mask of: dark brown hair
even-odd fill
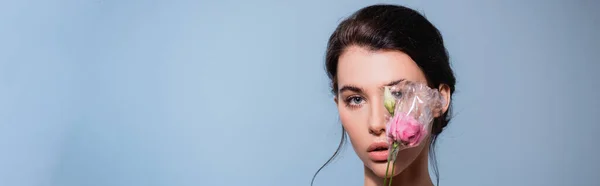
[[[330,37],[327,48],[325,65],[327,74],[331,81],[332,94],[337,95],[337,70],[339,57],[347,47],[354,45],[368,48],[373,51],[386,50],[392,50],[404,52],[412,58],[424,73],[430,87],[436,89],[442,84],[449,85],[451,98],[454,92],[456,80],[452,69],[450,65],[448,53],[444,45],[442,36],[437,28],[422,15],[414,10],[403,6],[379,4],[366,7],[359,10],[348,18],[341,22]],[[435,144],[439,135],[451,120],[451,114],[452,107],[450,106],[447,112],[433,121],[431,135],[430,155],[438,186],[439,184],[439,173],[435,156]],[[311,184],[312,185],[317,174],[338,155],[346,140],[346,132],[342,126],[342,137],[339,145],[335,152],[324,165],[319,168],[313,177]]]

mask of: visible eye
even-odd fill
[[[364,98],[363,98],[359,96],[352,96],[347,98],[346,97],[345,103],[346,101],[346,106],[353,108],[359,107],[365,101]]]
[[[392,94],[396,99],[400,99],[402,96],[402,92],[398,91],[394,91],[396,92],[392,92]]]

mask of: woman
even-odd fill
[[[364,186],[383,186],[383,181],[386,176],[387,160],[376,155],[387,154],[388,150],[374,148],[386,144],[385,123],[385,109],[382,98],[382,86],[403,81],[412,81],[426,84],[431,88],[439,91],[442,97],[447,101],[441,106],[442,114],[435,118],[431,124],[429,134],[425,141],[416,147],[400,151],[396,160],[394,174],[387,177],[393,177],[393,185],[430,186],[433,182],[429,175],[428,162],[430,156],[437,179],[438,174],[435,162],[434,146],[438,136],[450,120],[451,97],[455,89],[455,78],[449,62],[449,58],[440,33],[425,17],[413,10],[402,6],[390,5],[373,5],[359,10],[340,24],[329,39],[326,56],[326,69],[331,82],[335,102],[337,106],[342,125],[343,134],[339,147],[331,158],[319,169],[315,175],[337,155],[344,142],[347,134],[351,140],[354,151],[364,164]]]

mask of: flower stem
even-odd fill
[[[387,181],[389,166],[391,158],[390,159],[391,155],[390,153],[388,156],[388,161],[386,165],[386,173],[384,179],[384,183],[383,185],[385,186],[387,182]]]
[[[392,181],[395,170],[395,158],[393,158],[394,160],[392,167],[392,173],[390,178],[389,185],[390,186],[392,185]],[[394,142],[393,145],[392,150],[393,148],[391,155],[395,156],[398,155],[394,152],[397,152],[398,145],[399,146],[397,142]],[[388,163],[389,165],[389,160]],[[387,173],[386,174],[387,176]]]
[[[395,161],[392,167],[392,176],[394,175],[395,163]],[[393,185],[392,184],[392,181],[393,177],[391,177],[390,176],[389,186]]]

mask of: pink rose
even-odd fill
[[[424,125],[419,122],[411,116],[408,116],[404,113],[397,113],[389,122],[387,126],[387,136],[390,143],[395,141],[408,146],[408,147],[412,147],[416,146],[423,140],[426,135],[426,130]]]

